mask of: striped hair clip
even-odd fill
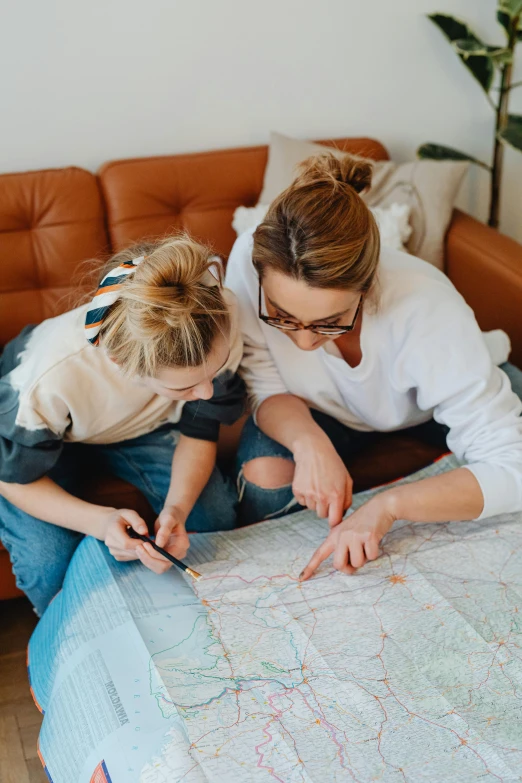
[[[85,321],[85,335],[88,342],[97,347],[99,341],[99,334],[105,319],[110,309],[119,298],[122,284],[127,277],[134,272],[138,265],[144,260],[145,255],[123,263],[111,270],[102,280],[87,310]]]

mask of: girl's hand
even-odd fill
[[[109,549],[110,553],[119,561],[128,561],[138,559],[137,548],[138,541],[129,537],[127,533],[127,527],[130,526],[137,532],[141,534],[147,535],[148,531],[146,523],[134,510],[126,509],[111,509],[102,520],[101,525],[101,537]]]
[[[292,488],[294,496],[301,505],[316,511],[319,518],[327,518],[331,527],[338,525],[341,521],[345,510],[352,504],[352,479],[345,466],[329,439],[321,437],[299,445],[294,450],[295,471]]]
[[[187,514],[175,505],[166,505],[155,522],[156,543],[178,559],[184,559],[189,547],[189,538],[185,528]],[[172,564],[156,551],[147,543],[138,542],[136,549],[137,556],[146,567],[159,574],[163,573],[170,568]]]
[[[375,560],[379,555],[379,544],[383,537],[391,528],[397,517],[394,512],[391,493],[385,492],[373,498],[344,520],[331,531],[325,541],[316,551],[300,576],[301,581],[311,577],[321,563],[333,553],[333,564],[336,569],[346,574],[352,574],[370,560]]]

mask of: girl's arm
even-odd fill
[[[23,484],[0,482],[0,493],[4,498],[27,514],[49,523],[95,537],[105,542],[112,554],[119,560],[136,559],[136,541],[127,537],[126,528],[130,525],[138,532],[147,534],[147,525],[136,512],[130,509],[117,509],[89,503],[70,494],[48,477],[43,477],[31,483]]]
[[[313,419],[309,408],[303,400],[291,394],[278,394],[265,399],[259,406],[256,416],[257,422],[262,431],[283,445],[291,451],[296,465],[292,487],[294,495],[300,504],[316,511],[319,517],[328,519],[331,526],[339,524],[342,518],[344,510],[351,505],[352,493],[352,480],[345,466],[328,437]]]
[[[180,559],[184,557],[189,547],[189,539],[185,527],[188,516],[211,476],[216,462],[217,446],[216,442],[192,438],[180,433],[180,438],[174,453],[172,467],[171,481],[163,509],[156,522],[156,543]],[[171,565],[147,543],[138,546],[136,551],[140,559],[146,566],[159,573],[168,569]]]
[[[173,457],[171,481],[160,520],[160,525],[157,536],[157,542],[159,546],[165,547],[166,533],[161,523],[161,517],[167,510],[177,514],[185,522],[200,495],[210,478],[216,462],[217,446],[215,442],[191,438],[181,434]]]
[[[379,555],[379,543],[397,519],[404,519],[412,522],[429,523],[452,520],[459,521],[475,519],[480,516],[484,503],[482,491],[476,477],[467,468],[459,468],[447,473],[389,489],[375,496],[337,526],[316,551],[301,575],[301,579],[308,579],[328,556],[334,553],[333,566],[344,573],[352,574],[369,560],[375,560]]]
[[[108,514],[115,510],[86,502],[72,495],[58,485],[48,477],[43,477],[29,484],[21,484],[0,482],[0,494],[11,503],[26,513],[41,520],[88,535],[103,539],[104,520]]]

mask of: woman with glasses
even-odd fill
[[[247,524],[306,506],[328,520],[332,530],[303,573],[307,579],[324,559],[334,552],[334,567],[348,574],[378,556],[380,541],[397,519],[425,522],[479,519],[522,509],[522,405],[511,384],[522,390],[522,373],[511,365],[495,366],[508,358],[507,345],[503,356],[493,359],[473,314],[447,277],[426,262],[395,250],[381,248],[375,219],[358,194],[371,184],[371,165],[353,158],[324,155],[305,161],[295,182],[273,202],[262,224],[237,240],[229,260],[226,283],[238,296],[244,343],[242,374],[249,389],[254,415],[246,424],[238,453],[241,521]],[[467,465],[438,476],[382,492],[342,522],[343,513],[351,504],[352,482],[345,463],[380,433],[405,429],[448,448]]]

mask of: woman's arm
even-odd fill
[[[104,540],[103,520],[113,509],[89,503],[72,495],[58,485],[48,477],[43,477],[31,483],[23,484],[0,482],[0,494],[11,503],[26,513],[43,521]]]
[[[323,543],[316,551],[301,575],[301,579],[308,579],[326,558],[334,554],[333,564],[336,569],[351,575],[369,560],[375,560],[379,555],[379,543],[397,519],[403,519],[413,522],[427,523],[445,521],[460,521],[474,519],[480,516],[484,502],[482,491],[475,475],[465,468],[459,468],[447,473],[408,484],[394,487],[375,496],[347,518],[331,532]]]
[[[159,518],[160,524],[157,534],[157,545],[164,547],[168,534],[162,523],[162,516],[166,521],[166,512],[177,515],[184,525],[192,509],[211,476],[216,462],[217,446],[215,442],[191,438],[181,434],[173,457],[171,481],[165,502],[163,511]]]
[[[302,399],[291,394],[277,394],[264,400],[256,411],[256,420],[258,425],[264,433],[286,447],[293,453],[298,450],[306,443],[312,441],[330,441],[322,430],[312,417],[309,407]]]
[[[300,504],[316,511],[319,517],[328,518],[330,526],[339,525],[345,509],[350,506],[352,497],[352,480],[345,466],[328,437],[313,419],[309,408],[303,400],[291,394],[279,394],[267,398],[259,406],[256,417],[258,425],[265,434],[282,444],[292,452],[296,464],[292,487],[294,495]]]
[[[174,453],[170,486],[165,501],[164,507],[155,524],[156,534],[156,543],[178,558],[184,558],[189,547],[189,538],[185,527],[188,516],[211,476],[216,462],[217,446],[216,442],[192,438],[181,434]],[[168,569],[171,565],[148,544],[140,544],[136,550],[140,559],[146,566],[159,573]]]
[[[113,556],[119,560],[127,560],[136,559],[136,540],[130,539],[125,530],[131,525],[138,533],[147,534],[146,522],[132,509],[117,509],[89,503],[70,494],[48,477],[43,477],[29,484],[20,484],[0,482],[0,494],[11,503],[32,516],[49,523],[95,537],[105,542]]]
[[[434,302],[426,301],[424,318],[418,316],[410,322],[407,336],[395,363],[396,380],[402,388],[416,389],[417,404],[421,410],[433,412],[433,419],[448,427],[447,446],[474,476],[482,492],[483,505],[479,517],[484,518],[522,510],[522,434],[521,401],[513,392],[508,377],[493,364],[482,335],[472,312],[455,291],[451,292]]]

